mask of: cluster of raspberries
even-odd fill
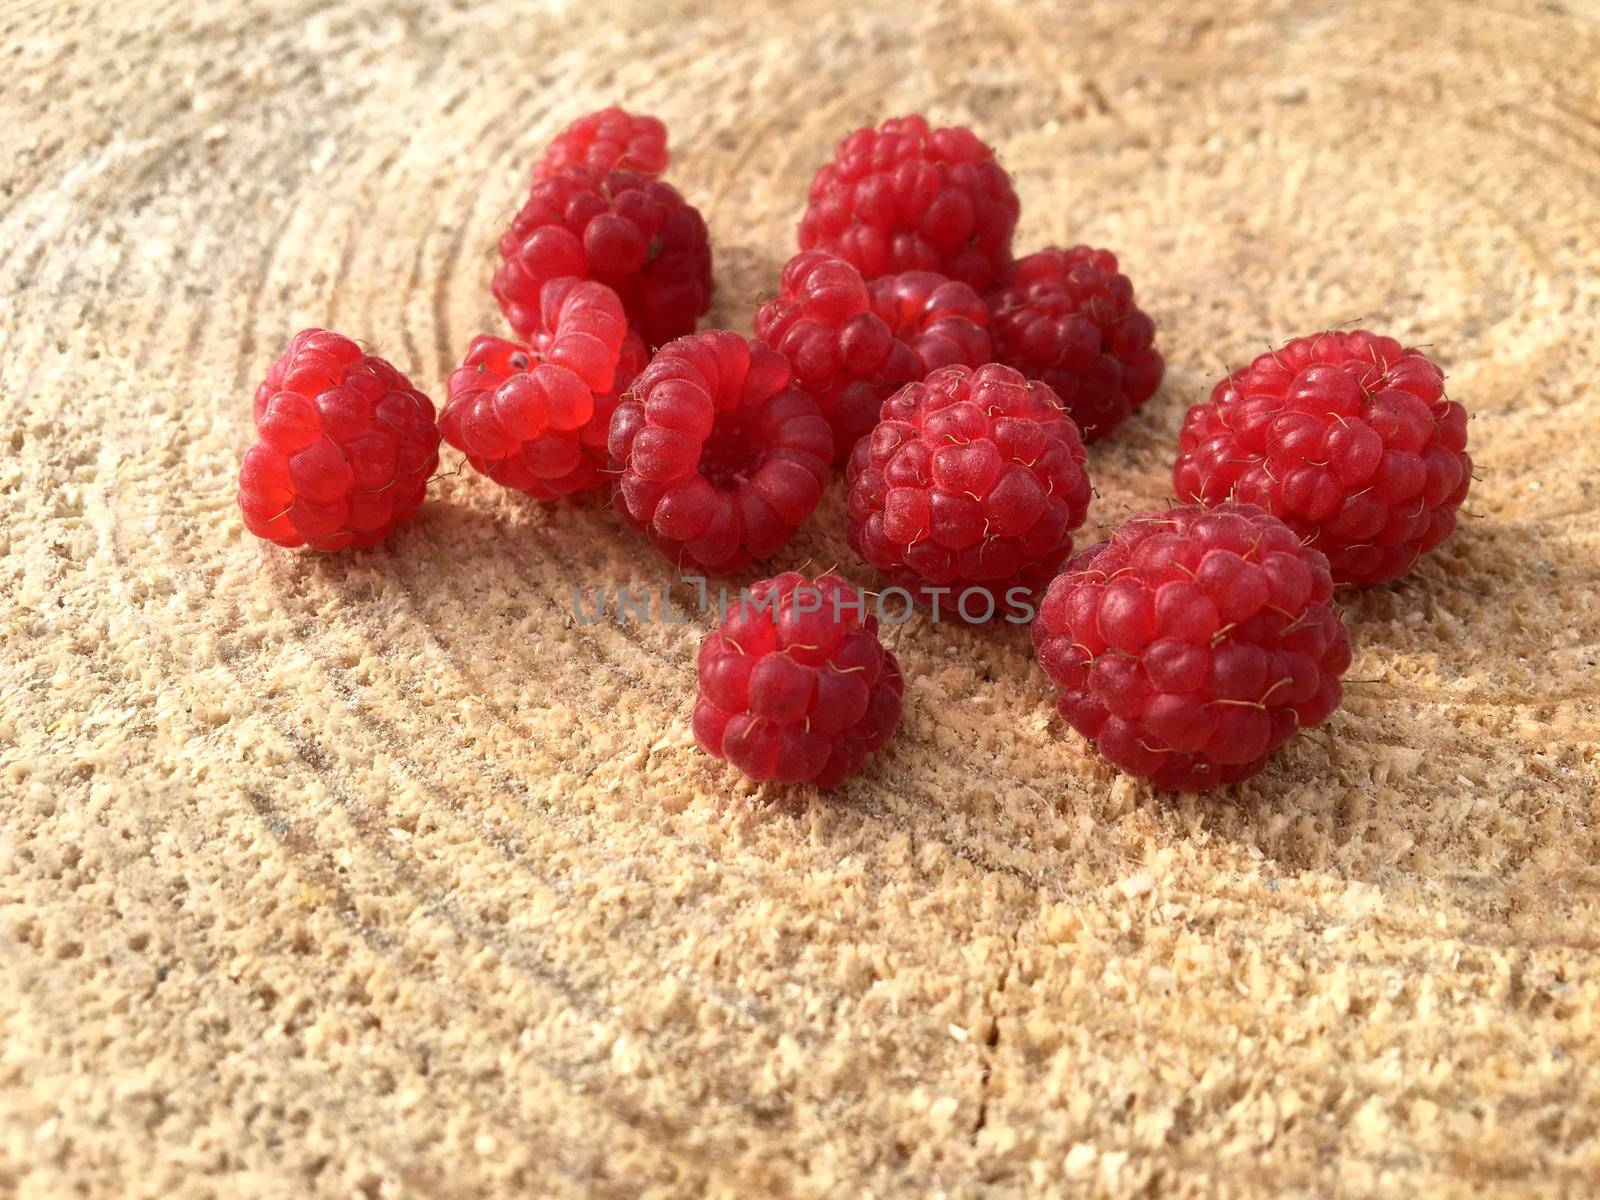
[[[270,368],[254,399],[258,443],[244,457],[238,497],[249,531],[281,545],[333,550],[375,544],[419,511],[443,439],[487,478],[546,501],[606,487],[623,522],[644,534],[678,570],[726,576],[778,555],[844,467],[850,546],[896,590],[974,622],[1026,611],[1040,665],[1059,689],[1060,714],[1113,765],[1170,789],[1200,790],[1249,778],[1299,729],[1323,722],[1336,707],[1352,650],[1333,602],[1334,588],[1392,582],[1449,535],[1472,478],[1464,408],[1445,397],[1442,371],[1420,351],[1363,330],[1298,337],[1228,376],[1185,418],[1173,472],[1174,506],[1133,516],[1104,541],[1072,555],[1092,497],[1086,445],[1109,435],[1157,392],[1165,370],[1152,323],[1111,251],[1079,245],[1013,256],[1020,201],[991,148],[966,128],[935,128],[917,114],[851,133],[813,177],[794,255],[754,317],[755,337],[698,328],[714,287],[708,229],[698,210],[661,177],[671,159],[662,122],[613,107],[574,121],[533,168],[528,197],[501,238],[492,289],[512,336],[478,335],[449,379],[442,413],[391,365],[335,332],[304,330]],[[701,746],[755,779],[837,786],[892,736],[904,685],[865,593],[835,573],[809,578],[791,571],[751,585],[701,646],[693,729]]]

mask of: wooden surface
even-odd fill
[[[815,4],[265,5],[123,2],[0,6],[0,1197],[284,1197],[1581,1194],[1600,1173],[1600,750],[1600,535],[1600,101],[1597,15],[1568,3],[1246,4]],[[386,550],[326,558],[281,552],[245,535],[232,498],[256,379],[294,329],[317,322],[369,340],[434,395],[474,332],[502,328],[488,291],[495,242],[543,142],[573,115],[616,99],[668,119],[677,185],[706,212],[717,256],[716,321],[743,329],[789,253],[808,175],[851,127],[913,109],[979,129],[1014,172],[1024,206],[1019,246],[1085,239],[1117,250],[1159,326],[1170,374],[1157,400],[1093,458],[1096,529],[1163,498],[1180,415],[1222,370],[1297,332],[1358,321],[1431,346],[1469,409],[1480,475],[1459,534],[1404,583],[1350,599],[1356,658],[1347,707],[1248,786],[1205,800],[1164,797],[1109,772],[1055,724],[1023,631],[905,625],[897,643],[909,679],[903,728],[864,776],[832,798],[758,790],[693,749],[688,720],[699,621],[685,628],[571,624],[569,588],[661,583],[665,565],[594,500],[543,508],[460,472]],[[782,560],[863,569],[845,545],[837,486]]]

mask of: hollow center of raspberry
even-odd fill
[[[725,489],[744,483],[755,471],[761,452],[742,423],[728,414],[718,419],[702,448],[698,471],[714,488]]]
[[[536,331],[526,341],[526,352],[519,351],[513,358],[513,366],[518,370],[527,370],[533,365],[548,361],[556,339],[556,334],[546,331]]]

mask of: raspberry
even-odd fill
[[[1164,373],[1164,359],[1153,346],[1154,324],[1134,303],[1132,286],[1111,252],[1079,245],[1066,250],[1052,247],[1015,261],[1003,282],[988,295],[996,359],[1050,386],[1079,425],[1086,443],[1108,434],[1155,393]]]
[[[300,332],[269,369],[254,398],[253,413],[260,440],[245,453],[237,497],[249,531],[285,547],[305,545],[325,551],[376,544],[414,515],[424,500],[427,482],[437,469],[439,434],[431,401],[385,360],[364,353],[356,343],[336,333],[311,328]]]
[[[540,325],[539,300],[542,284],[555,277],[574,276],[592,279],[617,291],[632,326],[649,345],[656,345],[692,331],[698,317],[708,310],[712,285],[710,252],[706,227],[700,213],[665,182],[621,170],[605,174],[569,166],[533,187],[530,197],[500,241],[501,264],[493,279],[492,291],[517,334],[527,339]]]
[[[971,368],[958,365],[940,369],[885,401],[878,427],[857,445],[849,464],[849,541],[858,553],[916,596],[935,600],[939,588],[949,587],[964,618],[982,620],[959,603],[968,589],[987,593],[997,607],[1008,589],[1034,590],[1046,583],[1072,548],[1071,534],[1084,520],[1091,491],[1081,438],[1049,388],[999,364]]]
[[[1404,349],[1394,339],[1359,330],[1298,337],[1217,383],[1209,402],[1193,406],[1184,421],[1173,477],[1178,498],[1206,503],[1235,499],[1264,506],[1328,557],[1336,583],[1369,586],[1397,579],[1450,534],[1471,482],[1472,461],[1467,454],[1467,412],[1444,395],[1442,371],[1417,349]]]
[[[715,574],[725,574],[776,553],[817,505],[827,474],[833,439],[814,400],[789,385],[790,371],[784,358],[769,347],[726,331],[710,331],[676,340],[660,350],[622,398],[610,427],[609,450],[622,467],[614,501],[630,525],[645,530],[668,559]]]
[[[815,398],[834,431],[835,461],[843,462],[858,439],[873,429],[883,400],[904,383],[922,379],[930,370],[955,363],[976,366],[990,360],[987,307],[970,287],[931,272],[908,272],[864,282],[858,270],[843,259],[818,251],[802,251],[785,266],[779,295],[761,307],[755,318],[756,335],[785,354],[794,371],[796,385]]]
[[[1329,602],[1333,586],[1326,557],[1304,546],[1288,526],[1253,505],[1226,503],[1209,510],[1196,506],[1135,515],[1106,541],[1081,551],[1050,585],[1032,629],[1034,645],[1042,668],[1061,689],[1058,711],[1113,764],[1171,790],[1199,791],[1249,778],[1299,729],[1322,723],[1340,702],[1341,676],[1350,664],[1350,638]]]
[[[632,115],[618,107],[610,107],[578,118],[551,142],[544,157],[533,169],[533,183],[537,184],[552,177],[568,166],[579,166],[603,173],[615,170],[624,170],[653,177],[661,176],[669,162],[666,127],[659,119],[648,115]]]
[[[799,248],[827,250],[849,260],[868,278],[910,270],[932,270],[981,290],[997,280],[1010,262],[1012,235],[1021,209],[1009,177],[996,161],[992,150],[969,129],[958,127],[931,129],[923,116],[914,115],[886,121],[877,129],[860,129],[840,142],[831,161],[818,171],[810,187],[808,206],[799,228]]]
[[[471,342],[465,361],[449,378],[447,402],[439,423],[444,440],[465,453],[474,468],[499,483],[545,500],[594,488],[607,481],[607,434],[618,396],[645,364],[646,352],[638,336],[628,330],[620,301],[605,285],[567,277],[545,283],[540,299],[541,325],[526,344],[482,334]]]
[[[699,746],[716,757],[725,758],[752,779],[815,783],[818,787],[835,787],[859,768],[866,756],[886,743],[899,720],[903,682],[897,659],[879,642],[876,618],[867,614],[862,595],[842,578],[827,573],[810,582],[798,573],[790,572],[756,583],[701,646],[698,669],[699,693],[692,722]]]

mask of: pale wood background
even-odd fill
[[[1599,618],[1600,23],[1567,3],[858,4],[276,5],[123,2],[0,8],[0,1197],[1306,1195],[1578,1195],[1600,1172],[1600,875]],[[1404,583],[1350,601],[1357,656],[1347,708],[1248,786],[1207,800],[1171,799],[1115,776],[1055,726],[1023,632],[904,626],[907,714],[894,745],[838,796],[769,794],[695,751],[688,728],[694,648],[705,627],[571,626],[569,587],[659,583],[664,564],[597,501],[542,508],[464,472],[441,481],[425,514],[385,550],[326,559],[276,551],[243,533],[232,498],[256,378],[295,328],[319,322],[370,340],[434,395],[474,332],[502,328],[487,288],[495,240],[544,141],[574,114],[617,99],[671,123],[675,181],[707,214],[717,251],[717,320],[744,330],[789,252],[809,173],[849,128],[911,109],[974,126],[996,145],[1024,198],[1021,246],[1085,239],[1117,250],[1159,325],[1171,373],[1151,407],[1093,456],[1097,528],[1163,498],[1180,415],[1223,369],[1294,333],[1358,320],[1432,346],[1470,410],[1481,476],[1460,534]],[[785,557],[865,574],[844,543],[837,488]]]

